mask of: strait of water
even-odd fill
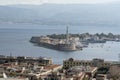
[[[45,48],[41,47],[35,46],[31,43],[29,41],[32,36],[37,36],[51,34],[59,34],[63,33],[64,34],[66,30],[66,27],[64,26],[47,26],[33,25],[23,24],[25,25],[11,24],[8,25],[4,24],[0,24],[0,55],[10,55],[10,53],[14,56],[23,56],[40,57],[38,56],[46,57],[50,57],[52,58],[54,63],[62,64],[63,59],[64,60],[73,57],[71,58],[82,60],[90,60],[94,58],[101,58],[107,60],[117,61],[118,59],[118,55],[120,52],[120,42],[108,42],[104,44],[102,43],[92,44],[88,44],[90,45],[86,48],[82,48],[84,49],[82,51],[66,52],[59,51]],[[72,33],[83,33],[87,32],[92,33],[103,33],[101,32],[107,33],[111,32],[115,34],[120,34],[120,28],[118,27],[114,28],[116,27],[91,26],[70,26],[69,28],[69,32]],[[104,47],[101,47],[102,46]]]

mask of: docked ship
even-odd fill
[[[66,35],[66,39],[54,39],[46,36],[34,37],[31,38],[30,42],[37,44],[39,46],[40,46],[44,47],[58,50],[63,51],[71,51],[82,50],[82,45],[81,47],[79,43],[79,45],[76,43],[80,42],[79,39],[80,38],[70,38],[69,35],[68,31],[68,27],[67,26]]]

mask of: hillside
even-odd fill
[[[84,4],[65,4],[67,5],[61,4],[44,4],[42,5],[16,5],[4,6],[0,6],[0,23],[28,23],[46,25],[68,25],[66,24],[75,25],[100,25],[109,26],[113,25],[118,26],[120,25],[120,11],[118,9],[120,8],[119,4],[101,4],[97,5],[89,4],[90,5]]]

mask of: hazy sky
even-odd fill
[[[0,0],[0,5],[14,4],[37,4],[50,3],[62,3],[66,4],[71,3],[79,3],[84,4],[82,3],[87,4],[92,4],[101,3],[105,3],[118,2],[119,1],[120,3],[120,0]]]

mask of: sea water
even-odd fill
[[[5,55],[9,56],[11,54],[14,56],[22,56],[39,57],[39,56],[46,57],[50,57],[53,59],[53,63],[62,64],[63,60],[71,58],[71,57],[75,59],[84,60],[91,60],[94,58],[99,58],[111,61],[116,61],[120,59],[118,59],[118,55],[120,52],[120,42],[114,42],[110,41],[105,43],[100,43],[88,44],[90,45],[86,48],[83,48],[83,50],[71,52],[66,52],[49,49],[41,47],[36,46],[33,44],[29,42],[30,38],[33,36],[38,36],[52,34],[65,34],[66,30],[66,26],[57,26],[35,25],[21,24],[23,25],[17,24],[0,24],[0,55]],[[69,29],[69,33],[87,33],[85,32],[92,33],[107,33],[111,32],[115,34],[120,34],[119,29],[120,31],[120,28],[118,27],[114,28],[116,27],[109,26],[111,27],[101,26],[70,26]]]

